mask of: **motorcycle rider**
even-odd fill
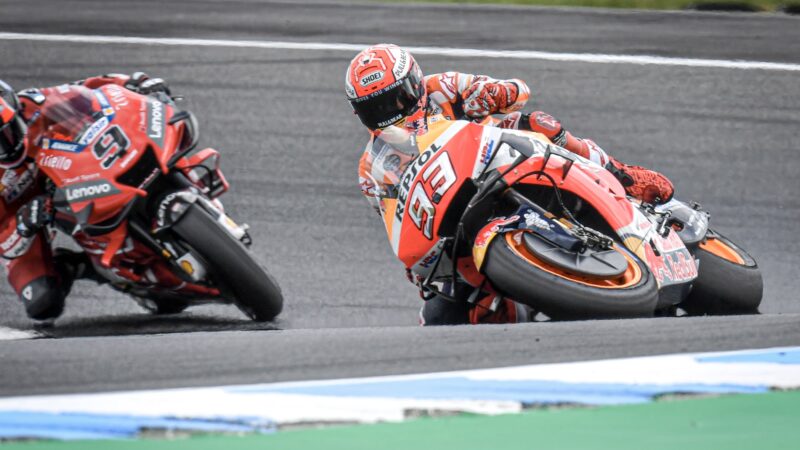
[[[80,85],[93,89],[109,84],[115,84],[143,94],[160,93],[170,94],[167,84],[161,78],[151,78],[141,71],[130,76],[117,74],[102,75],[59,86],[39,89],[33,88],[16,93],[8,84],[0,80],[0,198],[0,255],[10,283],[24,305],[27,315],[31,318],[48,324],[63,312],[64,302],[74,280],[81,278],[101,280],[96,278],[87,254],[62,249],[52,250],[50,238],[44,227],[53,220],[53,204],[45,191],[44,177],[39,173],[35,161],[41,144],[42,120],[41,110],[47,104],[48,96],[56,92],[65,93],[73,86]]]
[[[441,115],[450,120],[481,120],[492,114],[500,113],[504,114],[497,127],[533,131],[543,134],[555,144],[603,166],[618,178],[629,195],[649,203],[669,202],[674,192],[672,184],[664,175],[643,167],[626,165],[610,156],[592,140],[574,136],[554,117],[544,112],[520,113],[531,95],[527,84],[520,79],[500,80],[483,75],[449,72],[424,76],[418,64],[409,52],[395,45],[379,44],[365,49],[353,58],[347,70],[345,82],[346,95],[355,113],[371,133],[371,138],[361,158],[359,166],[359,180],[362,191],[375,209],[379,211],[379,200],[375,191],[376,182],[373,178],[370,153],[374,139],[390,126],[400,127],[411,133],[425,134],[431,116]],[[524,320],[527,314],[523,306],[510,301],[502,302],[495,311],[480,307],[470,308],[464,303],[457,304],[437,297],[425,302],[421,314],[422,324],[447,324],[473,322],[514,322]]]

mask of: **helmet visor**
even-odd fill
[[[420,100],[424,95],[424,84],[418,72],[412,69],[406,77],[382,90],[361,98],[351,100],[351,104],[355,112],[364,125],[373,130],[386,127],[396,123],[407,116],[413,113],[418,109]]]
[[[0,163],[10,163],[15,161],[20,157],[23,150],[26,127],[19,115],[15,114],[13,118],[7,123],[0,125]]]

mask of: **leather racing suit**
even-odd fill
[[[124,75],[104,75],[54,87],[28,89],[18,93],[20,101],[20,115],[28,125],[28,132],[25,138],[25,160],[14,168],[0,168],[0,258],[6,270],[8,281],[22,302],[29,317],[38,320],[54,319],[62,313],[65,299],[71,288],[73,281],[77,278],[95,278],[89,260],[84,253],[77,253],[61,249],[54,254],[51,245],[51,237],[43,227],[29,237],[22,236],[18,230],[18,214],[33,198],[46,194],[44,176],[39,172],[36,162],[44,130],[41,118],[42,109],[50,96],[57,92],[65,92],[75,85],[81,85],[93,89],[109,84],[115,84],[136,90],[147,77],[139,72],[131,77]]]

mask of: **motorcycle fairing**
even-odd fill
[[[480,230],[475,240],[472,251],[475,264],[478,271],[482,267],[488,246],[496,236],[512,231],[521,230],[529,230],[541,236],[550,242],[562,248],[575,251],[581,246],[581,241],[565,231],[564,227],[551,213],[543,213],[535,208],[528,206],[521,206],[515,213],[507,218],[503,217],[492,220]]]
[[[583,158],[570,155],[575,161],[565,177],[562,169],[563,163],[557,158],[549,159],[545,170],[555,181],[560,189],[574,193],[596,209],[622,240],[623,244],[649,266],[656,276],[659,287],[690,281],[697,277],[697,268],[694,260],[681,240],[672,229],[667,229],[667,234],[661,237],[651,219],[646,216],[627,198],[624,189],[610,173],[598,165]],[[504,178],[509,185],[518,182],[528,184],[551,186],[550,182],[546,177],[526,176],[530,172],[542,169],[543,157],[538,155],[529,159]]]
[[[62,213],[62,218],[78,216],[83,211],[83,223],[77,222],[80,227],[104,222],[114,218],[120,211],[119,205],[129,204],[137,197],[143,197],[148,194],[138,187],[119,182],[128,172],[138,166],[143,157],[151,158],[161,172],[166,174],[170,151],[180,137],[182,126],[169,125],[168,120],[174,113],[173,107],[150,97],[137,94],[116,85],[110,84],[93,90],[80,86],[68,86],[64,91],[51,96],[42,111],[45,129],[37,163],[56,186],[54,201],[57,210]]]
[[[438,121],[431,124],[430,132],[416,137],[416,145],[420,155],[408,163],[393,185],[381,187],[381,208],[389,239],[396,255],[409,269],[425,266],[436,258],[434,247],[440,245],[440,239],[435,239],[444,212],[437,212],[437,204],[448,205],[463,184],[489,170],[504,168],[519,155],[507,145],[498,145],[503,133],[511,133],[531,140],[537,153],[503,177],[508,186],[516,183],[552,186],[548,178],[534,176],[535,172],[544,170],[555,182],[560,189],[571,192],[593,206],[617,233],[625,246],[652,268],[660,286],[689,282],[696,277],[697,267],[684,245],[670,228],[663,237],[656,231],[652,221],[635,207],[616,178],[603,167],[570,152],[570,170],[564,170],[565,161],[557,155],[566,151],[555,146],[545,165],[544,151],[550,143],[542,136],[534,133],[483,126],[463,121]],[[373,176],[376,180],[386,178],[378,163],[386,160],[394,144],[388,142],[373,161]],[[486,237],[486,246],[477,245],[475,265],[479,267],[488,242],[499,232],[495,230]],[[500,227],[496,221],[487,225],[482,232]],[[499,218],[501,223],[509,218]]]

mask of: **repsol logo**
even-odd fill
[[[395,213],[397,219],[401,221],[405,210],[405,206],[412,183],[424,165],[429,161],[432,156],[438,152],[442,148],[433,143],[429,148],[424,151],[402,174],[397,193],[397,205]]]
[[[102,197],[118,193],[119,191],[107,181],[101,181],[95,182],[82,183],[66,187],[65,192],[66,200],[69,202],[79,202]]]
[[[383,72],[375,72],[361,78],[360,83],[363,88],[382,79],[384,76]]]

